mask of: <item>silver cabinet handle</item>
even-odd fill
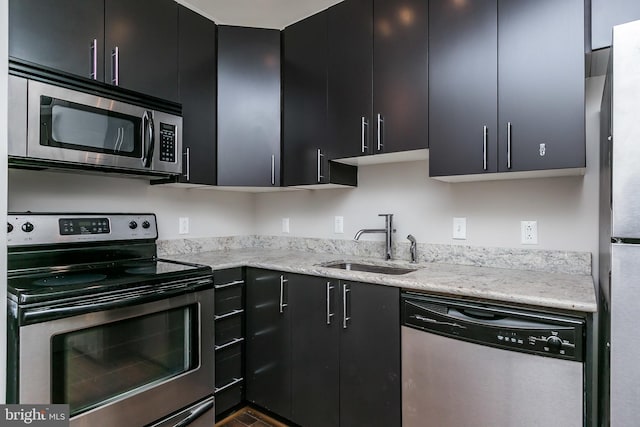
[[[275,155],[272,155],[271,158],[271,185],[275,185]]]
[[[98,54],[97,39],[93,39],[93,40],[90,47],[91,63],[91,69],[90,78],[94,80],[97,80],[97,62]]]
[[[488,134],[488,128],[485,124],[485,126],[483,126],[483,170],[487,171],[487,154]]]
[[[366,139],[367,134],[368,122],[366,118],[367,117],[362,116],[361,119],[361,152],[365,154],[368,149],[368,147],[366,143],[367,137]]]
[[[317,183],[321,183],[322,179],[324,177],[321,173],[321,158],[325,156],[321,153],[321,149],[319,147],[317,150]]]
[[[232,346],[239,343],[244,341],[244,338],[240,337],[238,338],[236,338],[224,344],[220,345],[215,345],[214,347],[214,351],[218,351]]]
[[[117,45],[112,51],[111,58],[112,72],[112,76],[111,83],[116,86],[119,86],[119,48]]]
[[[218,393],[224,391],[229,388],[230,388],[239,383],[243,381],[243,378],[234,378],[231,382],[219,388],[215,388],[214,391],[214,393]]]
[[[348,326],[347,322],[352,319],[347,315],[347,294],[350,293],[350,289],[349,289],[347,284],[343,284],[343,329],[347,329]]]
[[[214,321],[221,320],[227,318],[232,317],[239,314],[244,313],[244,310],[242,309],[237,309],[230,312],[223,314],[214,316]]]
[[[280,313],[284,313],[284,308],[288,306],[288,304],[284,302],[284,284],[288,282],[288,280],[284,279],[284,275],[280,275],[280,294],[279,307],[279,311]]]
[[[331,319],[334,315],[334,313],[331,313],[330,308],[330,294],[331,292],[335,287],[331,285],[331,282],[327,282],[326,285],[326,310],[327,316],[326,320],[328,325],[332,324],[331,323]]]
[[[214,285],[214,289],[221,289],[229,287],[238,285],[246,283],[243,281],[245,280],[238,280],[234,281],[222,284],[218,284]]]
[[[185,178],[187,182],[190,182],[190,147],[187,147],[185,153],[185,157],[186,169]]]
[[[379,112],[377,115],[377,150],[380,151],[383,149],[383,130],[384,120],[381,114]]]
[[[511,122],[508,122],[507,127],[507,168],[510,169],[512,168],[511,162],[512,154],[511,156],[512,138],[512,126]]]

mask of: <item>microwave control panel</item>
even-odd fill
[[[160,150],[159,154],[160,158],[160,161],[175,163],[176,161],[176,126],[164,123],[160,123]]]

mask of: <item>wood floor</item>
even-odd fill
[[[277,421],[266,415],[265,415],[254,409],[249,407],[246,407],[233,414],[215,424],[215,427],[288,427],[287,425]]]

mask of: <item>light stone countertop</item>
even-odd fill
[[[587,313],[597,312],[597,307],[594,284],[591,276],[523,270],[482,267],[437,263],[427,263],[411,264],[407,262],[397,261],[386,262],[381,259],[277,249],[248,248],[175,255],[169,255],[165,257],[174,260],[209,265],[215,270],[245,266],[301,274],[377,284],[447,296],[460,296],[498,302]],[[386,264],[419,269],[413,272],[401,275],[393,275],[343,270],[319,265],[333,261],[344,261],[374,264]]]

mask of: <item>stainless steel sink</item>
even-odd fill
[[[324,267],[334,268],[346,270],[367,272],[392,275],[401,275],[416,271],[416,269],[387,265],[376,265],[346,262],[330,262],[321,265]]]

